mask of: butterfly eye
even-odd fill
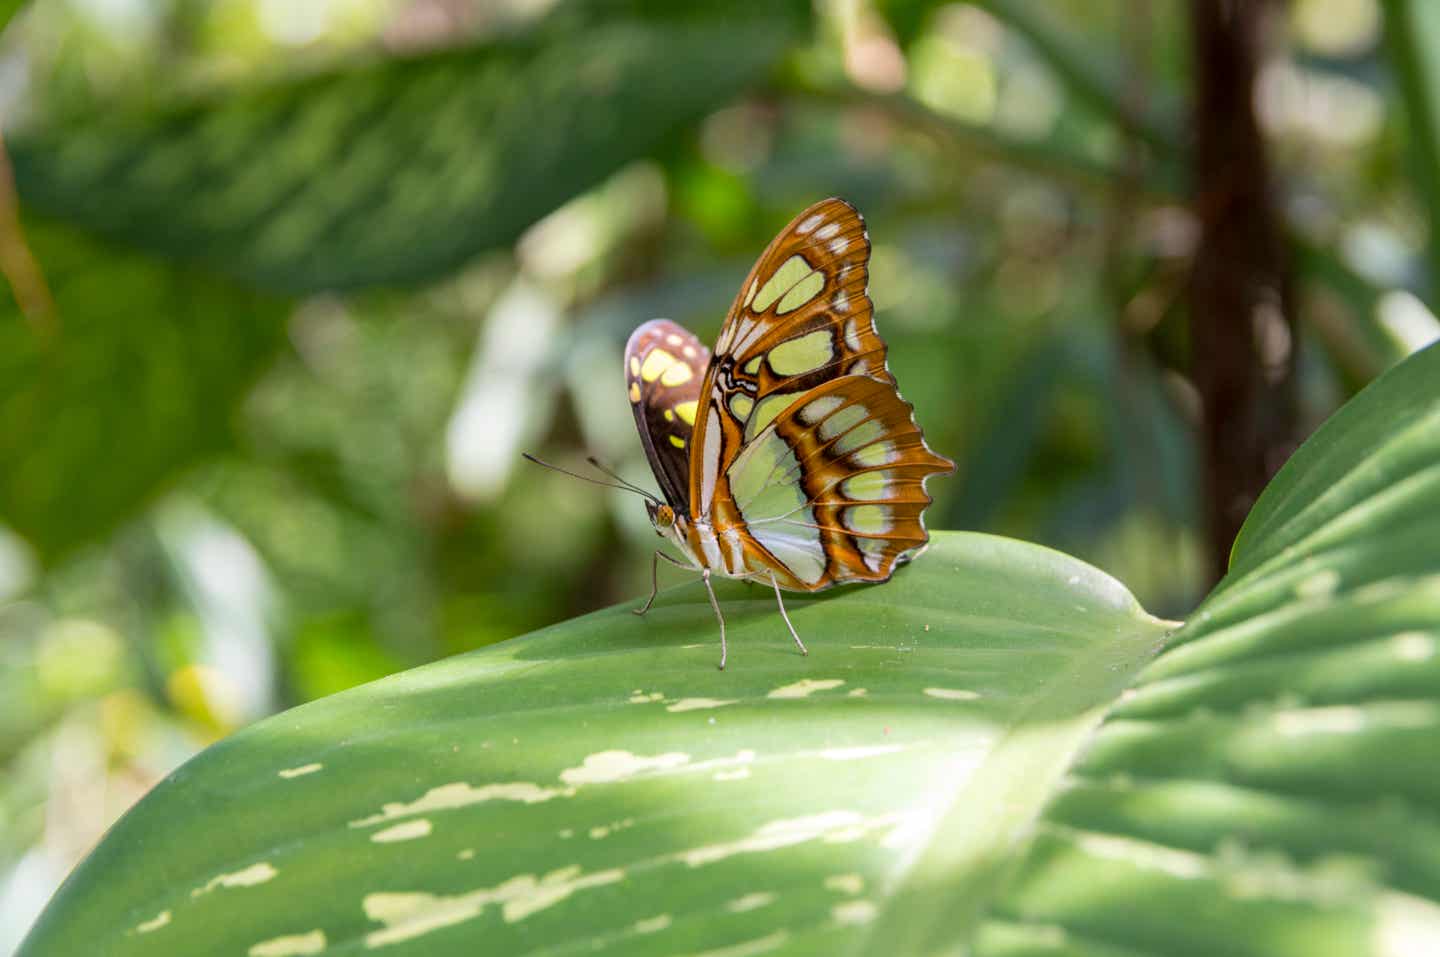
[[[670,528],[674,524],[675,516],[673,509],[667,505],[662,505],[654,510],[654,522],[657,529],[662,530]]]

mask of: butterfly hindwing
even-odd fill
[[[928,449],[910,407],[891,385],[865,376],[841,376],[811,390],[780,414],[753,440],[745,444],[725,473],[715,515],[716,522],[741,521],[751,540],[745,543],[746,563],[761,578],[773,571],[784,587],[812,591],[845,581],[882,581],[889,578],[897,565],[914,556],[928,541],[922,514],[931,501],[923,485],[928,474],[952,471],[953,463]]]
[[[669,320],[658,319],[642,324],[631,336],[625,350],[627,393],[649,462],[669,504],[683,514],[689,511],[690,444],[704,376],[709,362],[709,350],[689,331]]]

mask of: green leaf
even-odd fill
[[[393,953],[563,953],[597,940],[613,954],[667,953],[783,941],[788,952],[830,953],[919,873],[910,861],[936,853],[977,881],[1019,839],[1078,745],[1166,632],[1113,579],[1046,548],[978,535],[941,534],[929,552],[885,586],[845,589],[818,601],[790,600],[791,615],[812,651],[798,656],[766,589],[729,583],[719,591],[731,632],[731,667],[720,673],[713,613],[698,583],[668,590],[643,621],[622,606],[335,696],[258,724],[209,749],[158,787],[121,821],[60,892],[21,953],[48,954],[103,946],[107,953],[244,953],[268,940],[322,932],[329,951],[387,944]]]
[[[42,917],[20,954],[226,952],[260,954],[387,950],[393,953],[830,953],[936,954],[971,942],[979,955],[1409,955],[1440,949],[1440,619],[1440,347],[1433,346],[1386,374],[1312,437],[1275,479],[1239,538],[1230,575],[1158,657],[1168,625],[1147,616],[1114,580],[1059,553],[991,536],[938,533],[933,549],[890,583],[790,603],[813,654],[797,657],[764,589],[730,583],[720,590],[733,635],[732,670],[717,673],[710,608],[695,584],[671,590],[643,622],[619,607],[325,699],[261,723],[204,752],[144,798],[75,872]]]
[[[120,250],[56,224],[28,223],[26,236],[54,296],[53,322],[34,324],[22,316],[7,286],[0,285],[0,520],[25,537],[47,560],[106,533],[178,470],[231,444],[231,415],[247,387],[284,341],[285,303],[138,254]]]
[[[186,107],[153,117],[82,117],[10,140],[19,196],[31,207],[95,230],[114,240],[200,263],[235,278],[291,292],[417,282],[444,275],[481,251],[510,243],[530,224],[632,160],[648,155],[692,122],[755,83],[796,39],[805,25],[808,3],[787,2],[734,6],[715,2],[658,7],[645,3],[566,5],[533,32],[479,46],[369,64]]]
[[[1440,348],[1430,347],[1384,375],[1329,421],[1294,455],[1258,501],[1236,541],[1230,573],[1111,715],[1048,812],[1020,875],[993,910],[981,954],[1060,953],[1052,941],[1067,940],[1070,954],[1400,955],[1440,952],[1440,775],[1440,402]]]

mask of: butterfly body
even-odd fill
[[[770,244],[745,281],[723,325],[713,356],[690,332],[667,320],[653,320],[636,329],[625,349],[627,391],[647,455],[665,501],[650,503],[651,522],[709,582],[710,574],[769,583],[776,589],[813,592],[846,582],[881,582],[926,547],[923,510],[931,501],[923,485],[928,475],[953,471],[953,463],[931,451],[886,366],[884,344],[875,331],[867,288],[870,245],[861,216],[844,200],[827,199],[805,210]]]

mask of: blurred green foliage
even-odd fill
[[[0,221],[0,256],[12,281],[15,248],[32,252],[53,310],[22,285],[0,305],[0,950],[15,941],[66,870],[136,796],[206,742],[270,712],[439,656],[482,646],[643,591],[653,537],[635,500],[521,466],[522,448],[576,464],[589,452],[648,482],[621,385],[620,346],[635,324],[664,314],[712,339],[742,277],[773,232],[808,202],[838,193],[865,212],[874,244],[872,291],[896,375],[934,446],[961,463],[957,479],[936,483],[931,525],[998,532],[1055,546],[1111,571],[1155,614],[1184,615],[1204,591],[1184,289],[1196,228],[1185,197],[1189,67],[1185,5],[1165,2],[825,0],[816,4],[411,0],[59,0],[24,7],[0,39],[0,86],[24,235]],[[1413,188],[1414,159],[1435,155],[1429,30],[1381,33],[1420,9],[1419,1],[1295,0],[1262,76],[1259,109],[1277,166],[1301,296],[1299,370],[1305,419],[1313,426],[1376,374],[1436,335],[1430,245],[1434,190]]]

